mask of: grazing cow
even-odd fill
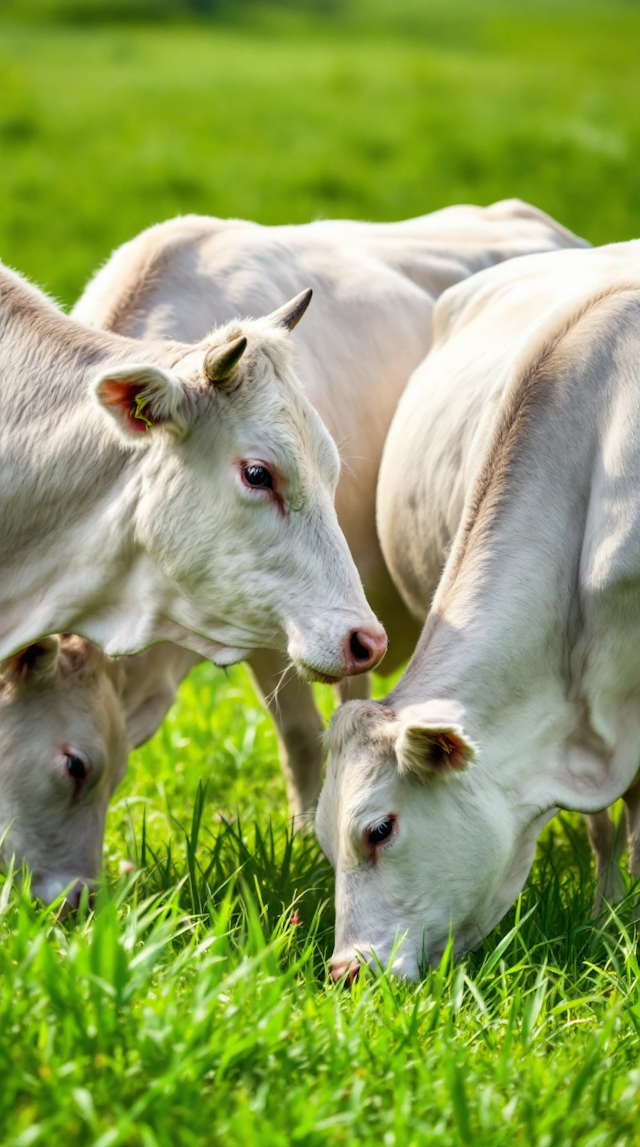
[[[192,652],[164,644],[135,657],[111,659],[85,639],[65,635],[45,638],[0,663],[0,861],[5,867],[11,860],[32,870],[32,892],[47,904],[66,891],[68,903],[77,907],[84,886],[90,887],[100,871],[106,812],[111,796],[124,775],[129,750],[145,742],[156,730],[174,698],[179,682],[197,658]]]
[[[119,249],[89,285],[73,312],[85,323],[139,338],[201,338],[215,322],[230,322],[237,313],[260,313],[308,282],[315,291],[313,311],[294,335],[297,360],[309,398],[341,447],[346,462],[337,491],[338,517],[375,610],[393,637],[391,656],[385,663],[390,671],[411,653],[419,632],[390,581],[378,544],[375,526],[375,487],[383,443],[396,406],[412,370],[421,362],[430,347],[432,310],[436,299],[447,287],[499,261],[532,252],[587,245],[537,209],[513,199],[484,208],[460,205],[404,222],[382,225],[329,220],[300,226],[262,227],[252,223],[188,216],[153,227]],[[276,653],[259,653],[250,663],[277,725],[292,814],[303,814],[315,805],[322,775],[321,722],[310,687],[286,675],[286,661]],[[351,696],[367,687],[362,678],[348,685]]]
[[[434,314],[434,349],[407,387],[388,437],[380,472],[378,498],[380,540],[391,574],[412,611],[426,621],[414,656],[396,688],[380,704],[352,702],[338,711],[330,731],[328,772],[317,815],[317,836],[336,870],[336,945],[332,974],[353,978],[359,959],[389,961],[397,940],[405,940],[393,961],[394,970],[416,978],[423,963],[437,962],[452,930],[458,954],[477,945],[502,917],[525,884],[541,828],[560,808],[595,814],[623,796],[629,812],[632,874],[640,876],[640,632],[640,242],[533,256],[494,268],[446,293]]]
[[[50,301],[14,273],[0,267],[0,374],[3,402],[0,435],[0,659],[58,630],[82,634],[111,654],[134,653],[168,638],[225,666],[265,647],[285,651],[303,675],[334,680],[375,666],[387,647],[384,633],[366,603],[361,583],[336,519],[333,502],[339,467],[336,447],[292,372],[289,333],[305,311],[311,292],[304,293],[266,319],[228,324],[198,344],[143,342],[89,329],[61,313]]]

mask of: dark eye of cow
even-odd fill
[[[88,770],[84,761],[80,758],[71,754],[66,754],[66,764],[68,773],[72,779],[78,783],[82,783],[86,778]]]
[[[367,842],[370,848],[374,848],[384,842],[392,835],[395,824],[395,817],[390,816],[367,830]]]
[[[243,478],[248,486],[255,489],[262,489],[273,490],[273,480],[270,471],[263,465],[251,463],[243,466]]]

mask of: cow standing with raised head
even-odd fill
[[[226,666],[262,648],[283,651],[303,675],[333,680],[373,667],[386,651],[385,634],[366,603],[359,577],[336,519],[333,501],[340,467],[336,447],[293,373],[289,335],[311,298],[307,291],[265,319],[228,324],[197,344],[138,341],[91,329],[62,314],[49,300],[14,273],[0,267],[0,375],[3,407],[0,434],[0,659],[58,630],[79,633],[111,654],[134,653],[162,640],[171,640]]]
[[[566,251],[517,260],[486,272],[446,293],[436,309],[434,349],[407,388],[388,437],[379,479],[378,518],[382,549],[395,582],[415,615],[427,618],[415,653],[396,689],[380,704],[351,702],[336,713],[331,730],[329,764],[316,822],[320,843],[336,869],[336,947],[332,974],[355,976],[361,959],[388,961],[398,943],[393,969],[415,978],[424,963],[438,962],[452,929],[457,953],[476,946],[511,906],[527,878],[540,829],[560,808],[595,814],[622,796],[629,810],[631,871],[640,876],[639,762],[640,758],[640,380],[640,243],[626,243],[589,251]]]
[[[457,206],[393,225],[331,220],[298,226],[264,227],[241,221],[188,216],[153,227],[119,249],[89,285],[73,311],[82,322],[138,338],[201,339],[214,323],[232,321],[235,315],[267,311],[308,282],[315,291],[313,308],[293,336],[297,364],[307,395],[340,446],[344,461],[337,492],[338,517],[371,602],[393,639],[385,665],[392,672],[413,650],[419,631],[389,577],[378,542],[375,523],[375,488],[384,440],[399,399],[413,369],[423,360],[431,344],[431,318],[435,301],[446,288],[494,264],[523,254],[586,244],[536,208],[513,199],[487,207]],[[305,815],[315,806],[322,776],[321,721],[310,687],[287,673],[287,661],[280,653],[263,651],[252,655],[250,664],[277,724],[292,814]],[[368,693],[366,678],[361,677],[341,690],[343,697]]]

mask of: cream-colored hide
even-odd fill
[[[339,468],[337,449],[299,384],[291,363],[290,332],[310,299],[309,291],[266,318],[227,325],[196,344],[140,341],[90,329],[66,316],[18,276],[0,266],[0,378],[2,382],[2,426],[0,430],[0,659],[55,631],[79,633],[111,654],[134,653],[167,638],[225,665],[243,658],[257,649],[272,648],[287,654],[303,675],[337,678],[370,668],[384,653],[385,636],[365,601],[361,583],[338,524],[333,503]]]
[[[412,611],[426,622],[415,653],[397,688],[380,704],[354,702],[338,711],[331,730],[328,773],[317,816],[318,837],[336,869],[336,976],[356,974],[359,959],[388,961],[397,942],[394,969],[415,978],[424,962],[438,962],[452,927],[458,953],[478,944],[507,911],[526,881],[540,829],[559,808],[595,813],[624,796],[631,814],[633,873],[638,874],[637,770],[640,759],[640,436],[638,364],[640,360],[640,242],[583,251],[566,251],[520,259],[483,273],[446,293],[435,310],[433,351],[408,385],[386,443],[378,490],[379,534],[389,569]]]
[[[384,664],[389,672],[411,653],[419,632],[390,581],[378,544],[375,526],[375,488],[382,449],[389,423],[412,370],[422,361],[431,344],[431,319],[434,302],[446,288],[495,263],[532,252],[586,244],[543,213],[513,199],[487,208],[460,205],[400,223],[386,224],[326,221],[299,226],[263,227],[251,223],[190,216],[153,227],[117,251],[88,287],[74,310],[77,317],[93,325],[141,338],[201,338],[214,323],[231,321],[236,315],[268,310],[308,283],[314,289],[313,306],[293,335],[297,367],[307,395],[339,445],[343,463],[337,494],[338,516],[371,602],[391,636],[391,649]],[[315,805],[322,775],[321,722],[310,688],[286,672],[286,661],[276,655],[260,652],[250,663],[277,723],[292,813],[303,814]],[[346,695],[366,695],[367,680],[349,681]]]

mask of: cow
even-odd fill
[[[90,890],[101,868],[105,819],[109,800],[124,775],[130,749],[143,743],[154,733],[174,697],[180,679],[192,665],[196,654],[163,644],[135,657],[112,659],[83,638],[64,634],[42,638],[0,663],[0,861],[6,869],[11,863],[31,869],[31,893],[48,904],[64,895],[67,906],[77,907],[84,888]],[[171,649],[170,665],[166,660],[166,650]]]
[[[281,300],[307,282],[314,288],[314,306],[294,336],[297,363],[308,396],[342,449],[344,461],[337,492],[338,517],[373,607],[393,639],[384,667],[391,673],[412,651],[420,631],[388,576],[375,529],[375,488],[383,444],[394,410],[411,373],[430,349],[433,303],[446,288],[498,262],[531,252],[588,245],[536,208],[514,199],[487,207],[457,206],[391,225],[329,220],[296,226],[265,227],[244,221],[188,216],[154,226],[117,250],[88,286],[73,312],[83,323],[138,338],[200,340],[214,323],[231,322],[238,313],[257,313],[277,307]],[[322,723],[310,686],[288,674],[282,654],[261,651],[252,656],[250,666],[276,722],[291,811],[298,824],[315,806],[322,777]],[[343,684],[342,697],[368,694],[368,682],[363,676]]]
[[[133,654],[168,639],[226,666],[264,648],[279,649],[307,677],[333,681],[376,665],[387,647],[384,632],[366,602],[360,580],[335,516],[334,497],[339,465],[337,448],[305,395],[292,368],[289,335],[310,302],[308,289],[266,318],[223,325],[198,343],[142,341],[88,328],[65,314],[16,274],[0,266],[0,375],[3,403],[0,437],[0,656],[2,660],[46,635],[62,631],[82,635],[110,654]]]
[[[561,809],[596,815],[595,829],[603,829],[602,811],[622,796],[628,809],[631,875],[640,876],[640,632],[640,420],[638,415],[640,343],[640,241],[589,250],[568,250],[515,260],[480,274],[443,295],[434,312],[434,349],[409,383],[387,438],[377,489],[380,542],[391,575],[415,617],[426,620],[414,654],[398,685],[380,703],[353,701],[339,709],[330,729],[327,774],[315,821],[318,837],[336,872],[336,947],[331,966],[334,978],[354,979],[363,963],[379,961],[398,974],[417,979],[425,965],[438,962],[452,934],[457,955],[477,946],[512,906],[528,876],[540,830]],[[603,832],[602,852],[612,845]]]

